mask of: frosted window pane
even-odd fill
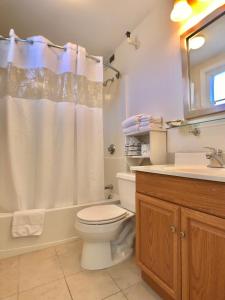
[[[214,100],[215,102],[218,101],[225,99],[225,72],[223,72],[216,75],[215,74],[214,81]]]

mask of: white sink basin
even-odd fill
[[[152,173],[181,177],[207,180],[214,181],[225,182],[225,168],[210,168],[205,165],[210,162],[207,161],[205,153],[175,153],[175,165],[159,165],[143,166],[139,166],[131,167],[131,171],[138,171]]]
[[[216,175],[220,176],[224,174],[225,176],[225,168],[212,168],[205,166],[179,166],[173,165],[175,166],[164,166],[164,168],[163,169],[167,171],[180,172],[188,173],[205,174],[214,176]]]
[[[173,171],[181,172],[198,173],[205,173],[209,174],[211,173],[215,174],[216,173],[220,174],[224,172],[225,172],[225,169],[223,168],[211,168],[204,166],[179,166],[173,165],[175,166],[164,166],[163,168],[164,170]]]

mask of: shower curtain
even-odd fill
[[[76,204],[103,200],[103,140],[102,117],[102,83],[103,73],[102,58],[98,57],[100,63],[86,58],[86,49],[70,43],[65,45],[65,51],[47,46],[51,42],[40,36],[30,37],[31,43],[17,42],[15,33],[11,30],[10,41],[0,41],[0,212],[40,208],[64,207]]]

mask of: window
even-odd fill
[[[211,91],[211,101],[216,105],[220,105],[225,103],[225,71],[218,73],[213,75],[211,79],[210,89]]]
[[[197,68],[197,72],[200,72],[199,81],[198,83],[198,77],[197,77],[195,85],[197,86],[197,91],[201,90],[199,94],[196,93],[195,97],[198,97],[199,101],[199,107],[204,108],[208,108],[223,105],[225,105],[225,58],[212,65],[209,64],[209,65],[205,67],[201,67],[199,71]],[[199,89],[198,84],[200,84],[200,88]]]

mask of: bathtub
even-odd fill
[[[12,238],[11,231],[12,213],[0,213],[0,258],[3,258],[20,254],[41,249],[51,246],[70,241],[77,239],[78,237],[75,231],[74,225],[76,213],[80,210],[91,205],[108,204],[119,204],[119,199],[116,195],[110,200],[106,200],[99,202],[91,203],[83,205],[78,205],[69,207],[48,209],[46,211],[44,230],[42,235],[38,237]]]

